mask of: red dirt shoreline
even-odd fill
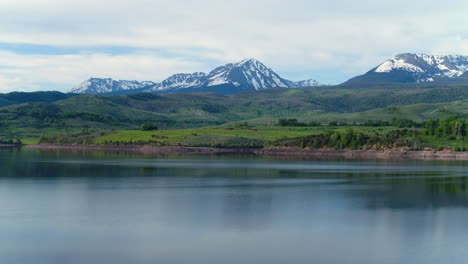
[[[59,150],[77,152],[105,152],[120,153],[153,154],[158,155],[167,154],[252,154],[270,157],[322,159],[351,159],[374,160],[464,160],[468,161],[468,152],[440,151],[414,151],[392,150],[381,151],[369,150],[319,150],[286,148],[264,148],[260,149],[254,148],[224,148],[202,147],[163,146],[162,147],[144,146],[111,146],[89,145],[39,145],[27,145],[24,147],[48,151]]]

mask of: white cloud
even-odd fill
[[[291,0],[287,2],[276,0],[248,0],[228,1],[202,0],[198,1],[168,0],[80,0],[1,0],[0,5],[0,43],[21,43],[75,47],[118,46],[132,47],[137,49],[136,53],[111,55],[101,54],[39,55],[9,54],[9,63],[15,63],[15,74],[0,69],[1,82],[19,90],[17,78],[31,84],[23,89],[31,89],[46,81],[69,87],[90,76],[130,79],[144,79],[159,80],[179,71],[205,71],[217,65],[250,57],[258,58],[276,70],[291,74],[286,78],[297,79],[313,77],[322,80],[318,73],[333,72],[326,78],[337,83],[369,69],[388,57],[401,52],[453,53],[468,54],[466,32],[468,1],[453,0],[446,6],[435,0],[354,1],[342,0]],[[138,49],[159,49],[159,54],[138,52]],[[5,65],[6,61],[0,58],[0,68]],[[35,63],[35,67],[28,67],[28,63]]]
[[[141,55],[116,55],[94,54],[62,55],[22,55],[9,52],[0,52],[0,64],[2,67],[0,70],[0,91],[8,91],[15,90],[26,91],[50,89],[57,89],[62,91],[66,91],[88,78],[93,77],[110,77],[116,79],[141,80],[159,80],[159,76],[168,76],[178,71],[189,72],[195,71],[206,66],[196,61],[187,61],[175,58],[170,59],[153,56]]]

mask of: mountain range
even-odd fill
[[[385,83],[429,83],[433,82],[440,83],[468,83],[468,56],[452,55],[432,55],[408,53],[403,53],[395,56],[385,61],[376,67],[372,69],[363,75],[355,77],[346,82],[345,84],[355,84],[359,85]]]
[[[227,64],[216,68],[207,74],[201,72],[191,73],[181,73],[173,75],[159,83],[148,81],[141,82],[137,81],[116,80],[110,79],[92,78],[82,83],[77,87],[72,89],[70,93],[87,94],[129,94],[145,92],[158,93],[187,92],[215,92],[223,94],[231,94],[243,91],[262,90],[279,87],[288,88],[298,88],[314,86],[320,85],[316,80],[307,80],[296,82],[285,79],[256,59],[245,59],[240,62]]]
[[[320,86],[319,82],[315,80],[293,81],[285,79],[256,59],[246,59],[240,62],[227,64],[216,68],[207,74],[203,72],[174,74],[161,82],[143,81],[144,82],[95,78],[91,78],[70,91],[74,94],[132,94],[146,92],[152,93],[197,92],[214,92],[222,94],[232,94],[244,91],[262,90],[279,87],[286,88],[299,88]],[[432,55],[409,53],[402,53],[389,59],[362,75],[352,78],[341,85],[362,87],[383,84],[394,84],[413,83],[417,84],[432,83],[445,84],[449,83],[462,84],[468,84],[468,56],[452,55]]]

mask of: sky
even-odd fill
[[[90,77],[160,81],[175,73],[184,72],[208,72],[215,67],[247,58],[256,58],[285,78],[293,80],[315,79],[324,84],[338,84],[352,77],[366,72],[392,56],[401,53],[453,54],[468,55],[468,1],[454,0],[445,3],[438,0],[322,0],[238,0],[234,1],[202,0],[196,1],[164,0],[0,0],[0,92],[50,90],[67,91]]]

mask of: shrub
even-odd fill
[[[244,122],[237,123],[233,126],[236,128],[245,128],[249,127],[249,126],[248,122],[244,121]]]
[[[286,126],[294,127],[307,126],[307,124],[306,123],[302,123],[300,122],[296,119],[279,119],[278,122],[278,126],[288,127]]]
[[[316,121],[312,121],[308,123],[308,126],[321,126],[321,123]]]
[[[158,126],[150,123],[145,123],[141,126],[141,130],[144,131],[151,131],[158,130]]]

